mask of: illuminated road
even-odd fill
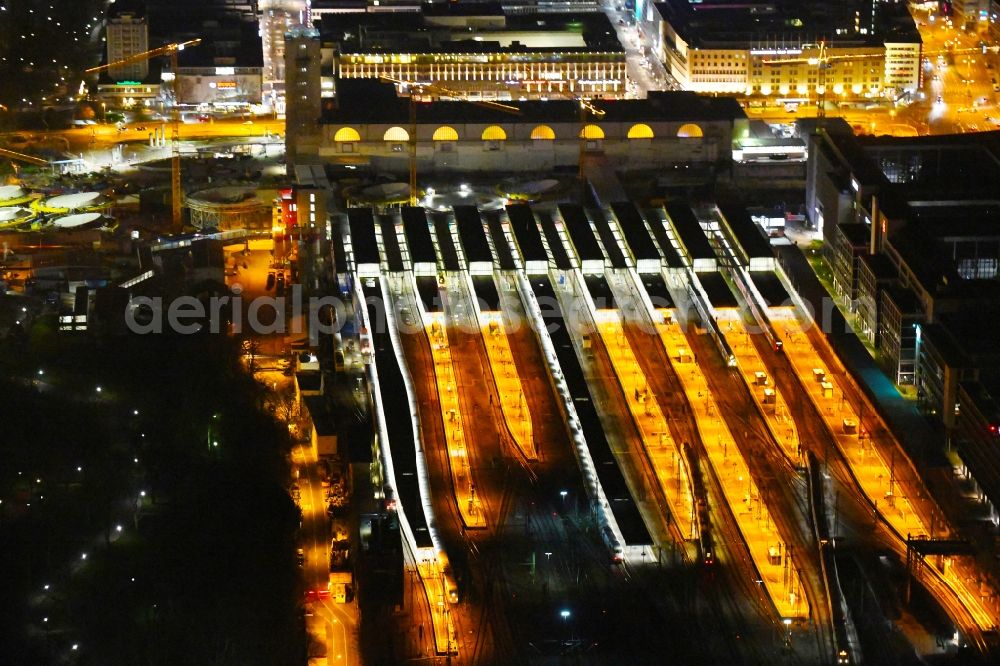
[[[304,570],[307,592],[315,592],[315,596],[310,593],[306,606],[321,623],[322,633],[317,637],[325,640],[327,663],[332,666],[340,664],[348,665],[361,664],[360,658],[357,611],[354,604],[336,604],[328,591],[330,547],[330,532],[324,492],[319,476],[317,451],[313,445],[303,445],[299,447],[300,473],[297,483],[300,489],[299,503],[302,513],[303,550],[305,555]]]

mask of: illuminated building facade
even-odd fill
[[[311,22],[310,5],[309,0],[259,0],[260,18],[260,31],[263,53],[263,89],[265,102],[279,114],[285,113],[285,35],[294,29],[309,26]]]
[[[445,90],[427,96],[503,100],[574,98],[578,97],[611,98],[623,97],[627,89],[626,58],[609,21],[603,13],[567,14],[563,13],[509,14],[496,4],[459,8],[424,6],[422,13],[376,13],[332,14],[322,16],[323,60],[327,77],[346,79],[387,77],[408,83],[431,84]]]
[[[716,174],[731,162],[734,138],[746,134],[749,123],[740,105],[732,98],[707,98],[686,92],[651,92],[647,99],[619,99],[599,102],[603,117],[588,119],[581,127],[578,104],[575,100],[512,101],[521,113],[515,115],[461,101],[443,101],[418,107],[416,129],[417,161],[419,173],[476,171],[537,173],[562,167],[577,168],[581,155],[599,156],[612,168],[682,168]],[[380,171],[404,173],[408,170],[409,102],[396,94],[393,85],[372,80],[347,79],[336,81],[336,96],[322,99],[318,123],[310,96],[289,95],[288,116],[299,118],[298,102],[305,104],[300,123],[286,131],[287,152],[291,165],[329,163],[364,165]]]
[[[145,18],[133,12],[123,12],[109,16],[106,32],[107,62],[111,63],[119,61],[149,50],[149,40],[148,27]],[[149,74],[149,62],[144,60],[125,65],[110,67],[106,75],[114,82],[131,81],[144,81]]]
[[[878,13],[870,0],[836,3],[787,2],[783,0],[762,0],[737,6],[714,1],[691,3],[686,0],[669,0],[655,5],[659,15],[659,56],[667,69],[683,88],[699,92],[736,94],[776,102],[808,102],[823,94],[832,100],[868,99],[886,95],[898,96],[917,91],[920,81],[920,37],[906,9],[879,4]]]
[[[262,75],[260,67],[210,66],[212,67],[179,67],[176,76],[176,86],[178,103],[182,105],[210,105],[216,107],[242,107],[261,104],[262,99]]]
[[[991,5],[991,0],[953,0],[952,5],[954,15],[956,19],[956,23],[970,30],[976,30],[985,29],[990,21]]]

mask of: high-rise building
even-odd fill
[[[145,17],[133,12],[123,12],[109,17],[106,36],[107,58],[108,63],[116,62],[149,50],[148,26]],[[116,82],[127,81],[143,81],[149,74],[149,62],[144,60],[125,65],[110,67],[108,71],[109,78]]]
[[[286,120],[286,152],[289,165],[306,162],[300,155],[317,154],[322,132],[318,122],[321,112],[322,96],[320,70],[320,41],[318,32],[308,28],[298,28],[288,34],[286,61],[284,65],[288,70],[287,89],[288,100]]]
[[[309,27],[311,23],[311,13],[310,0],[259,0],[260,16],[260,31],[262,42],[264,63],[263,82],[265,104],[269,104],[277,113],[283,114],[285,109],[285,35],[298,28]]]

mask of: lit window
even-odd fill
[[[691,123],[681,125],[676,135],[680,138],[698,138],[703,137],[703,131],[699,125]]]
[[[334,138],[334,142],[351,142],[360,141],[360,135],[355,129],[348,127],[343,127],[336,132]]]
[[[534,140],[555,140],[555,134],[551,127],[544,125],[539,125],[534,128],[531,133],[530,138]]]
[[[409,133],[401,127],[395,126],[397,127],[392,127],[385,131],[383,138],[384,141],[391,142],[404,142],[409,141]]]
[[[459,137],[456,130],[447,126],[443,126],[436,129],[433,134],[432,140],[437,141],[457,141]]]
[[[483,141],[503,141],[507,138],[506,133],[501,127],[495,125],[485,128],[481,137]]]
[[[632,126],[629,130],[627,136],[628,139],[650,139],[654,138],[654,134],[651,128],[645,124],[640,123]]]

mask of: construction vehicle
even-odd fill
[[[350,589],[353,584],[353,574],[348,570],[338,570],[329,572],[328,586],[330,594],[335,603],[346,603],[350,592]]]
[[[200,37],[183,42],[168,44],[161,47],[130,56],[126,58],[85,70],[84,74],[93,74],[108,69],[144,61],[157,57],[165,56],[170,58],[170,65],[171,71],[174,75],[174,89],[175,97],[171,115],[172,131],[171,185],[172,203],[172,220],[171,228],[174,233],[179,233],[182,229],[182,219],[183,191],[181,181],[181,169],[179,147],[179,111],[176,93],[178,60],[177,53],[188,47],[196,46],[201,43]]]

